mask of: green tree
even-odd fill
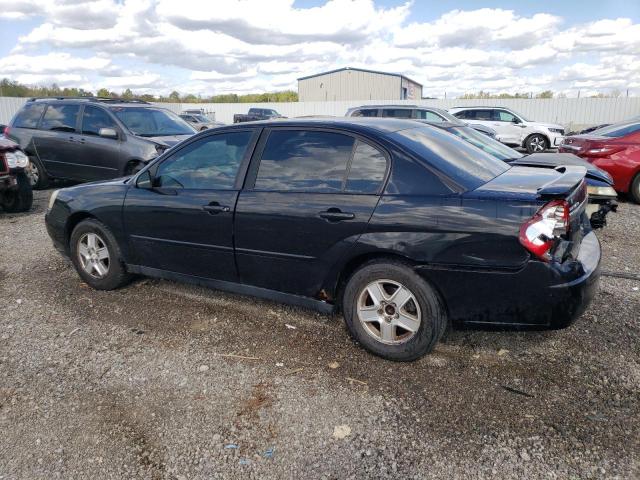
[[[554,97],[554,93],[553,92],[549,90],[546,90],[536,95],[536,98],[541,99],[550,99]]]

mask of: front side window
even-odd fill
[[[332,132],[287,130],[275,130],[270,133],[263,151],[254,189],[274,191],[325,192],[337,192],[341,191],[355,140],[350,136]]]
[[[401,118],[411,118],[412,114],[412,109],[400,109],[386,108],[382,110],[382,117]]]
[[[154,186],[161,188],[196,189],[200,190],[207,189],[230,190],[235,188],[235,181],[240,166],[243,160],[252,136],[252,131],[242,131],[224,133],[206,137],[181,149],[165,161],[161,163],[155,175]]]
[[[47,104],[37,103],[28,104],[16,115],[13,126],[17,128],[37,128],[38,123]]]
[[[113,107],[110,110],[133,134],[145,137],[184,135],[191,135],[196,132],[193,128],[176,114],[170,111],[164,109],[144,107]]]
[[[80,106],[78,105],[49,105],[42,120],[40,128],[43,130],[47,130],[67,132],[75,132],[77,120],[79,114]]]
[[[437,114],[431,111],[427,110],[416,110],[416,118],[426,120],[432,122],[443,122],[444,118]]]
[[[516,118],[514,115],[506,111],[502,110],[494,110],[494,121],[507,122],[514,122]]]
[[[107,112],[100,108],[92,106],[85,106],[82,121],[82,133],[86,135],[99,135],[100,128],[107,128],[116,129],[116,125]]]
[[[368,194],[374,194],[379,190],[384,179],[387,167],[387,161],[385,155],[378,149],[364,142],[357,141],[349,169],[345,189],[347,192]]]

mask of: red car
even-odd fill
[[[559,147],[559,152],[572,153],[585,159],[599,168],[606,171],[613,177],[614,187],[618,192],[629,193],[635,202],[640,203],[640,119],[636,118],[633,120],[611,125],[595,130],[591,133],[566,137],[564,141]]]

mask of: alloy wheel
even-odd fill
[[[80,237],[78,244],[78,257],[81,265],[85,272],[97,279],[102,279],[108,274],[110,262],[109,252],[105,242],[97,233],[86,233]]]
[[[32,187],[36,186],[40,178],[40,173],[38,168],[36,164],[29,158],[28,164],[25,170],[28,179]]]
[[[419,304],[415,296],[407,287],[396,281],[385,279],[381,279],[370,283],[360,293],[357,304],[357,316],[366,332],[380,342],[387,344],[402,344],[414,337],[420,327],[421,321],[421,313]]]
[[[529,143],[533,152],[543,152],[545,149],[545,139],[539,136],[533,136],[535,137],[531,138]]]

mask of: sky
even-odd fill
[[[451,98],[481,90],[492,93],[538,93],[547,89],[570,97],[617,92],[640,97],[640,0],[489,1],[447,0],[99,0],[83,2],[72,0],[0,0],[0,76],[28,84],[80,87],[94,92],[103,87],[116,92],[129,88],[136,93],[167,94],[172,91],[204,95],[268,92],[297,88],[297,78],[342,67],[358,67],[403,74],[423,84],[423,96]]]

